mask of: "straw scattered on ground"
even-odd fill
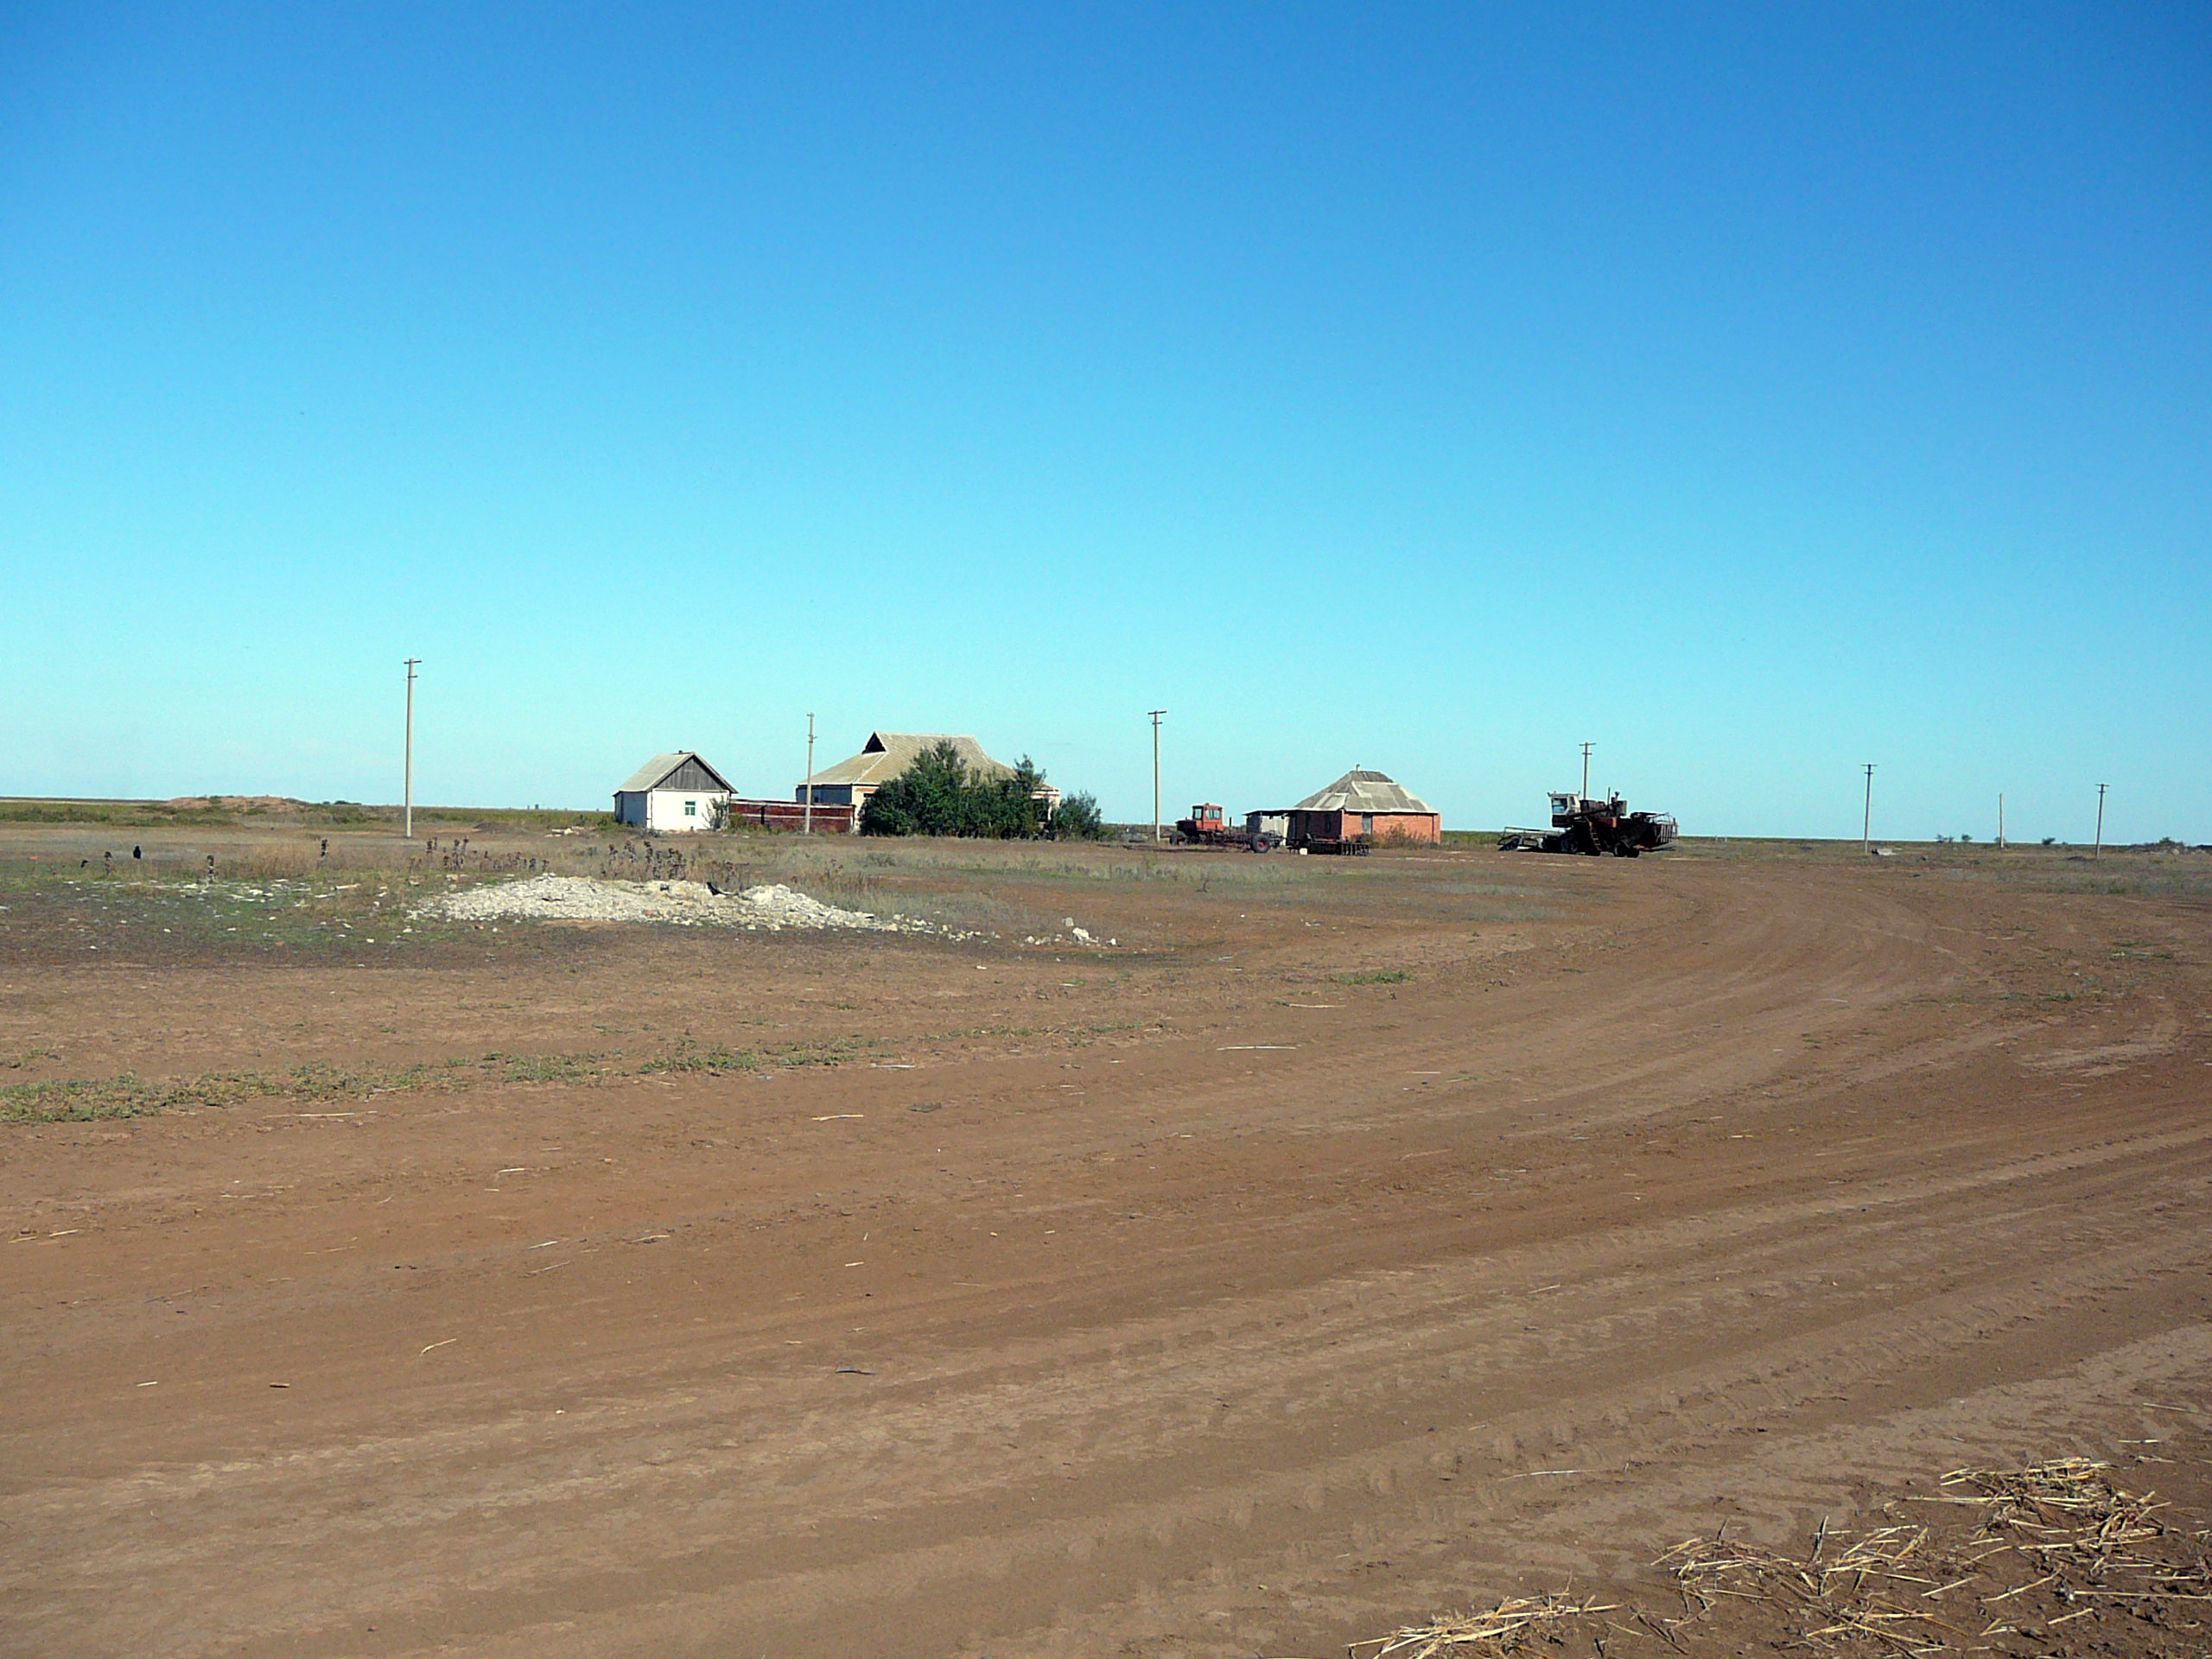
[[[2212,1529],[2182,1527],[2156,1495],[2121,1489],[2105,1462],[2064,1458],[2008,1471],[1957,1469],[1941,1478],[1941,1496],[1906,1500],[1936,1506],[1926,1522],[1913,1518],[1856,1532],[1819,1527],[1802,1558],[1731,1538],[1722,1531],[1683,1541],[1656,1559],[1683,1599],[1679,1617],[1562,1592],[1502,1601],[1485,1613],[1458,1614],[1349,1644],[1347,1659],[1503,1659],[1539,1639],[1548,1647],[1605,1654],[1607,1642],[1628,1636],[1688,1654],[1708,1650],[1716,1639],[1769,1637],[1777,1646],[1824,1654],[2049,1653],[2071,1635],[2107,1648],[2112,1629],[2069,1630],[2077,1622],[2122,1618],[2157,1652],[2178,1640],[2191,1652],[2212,1650]]]
[[[1430,1624],[1405,1627],[1388,1636],[1348,1644],[1349,1659],[1466,1659],[1505,1655],[1515,1651],[1529,1634],[1547,1627],[1618,1611],[1615,1605],[1575,1600],[1567,1592],[1536,1597],[1510,1599],[1487,1611],[1472,1614],[1454,1613]]]
[[[2071,1623],[2109,1611],[2174,1634],[2202,1635],[2212,1591],[2204,1533],[2171,1526],[2154,1493],[2130,1493],[2112,1482],[2108,1464],[2065,1458],[2012,1471],[1957,1469],[1942,1477],[1943,1497],[1920,1501],[1980,1511],[1969,1532],[1905,1522],[1854,1534],[1820,1529],[1802,1560],[1717,1535],[1687,1540],[1659,1558],[1684,1595],[1687,1624],[1728,1596],[1764,1602],[1783,1613],[1797,1640],[1816,1649],[1842,1651],[1865,1646],[1916,1655],[1993,1650],[2002,1636],[2050,1640]]]

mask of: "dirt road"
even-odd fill
[[[1081,900],[1109,953],[881,937],[714,937],[617,927],[487,932],[399,959],[161,954],[60,895],[16,899],[0,934],[0,1081],[341,1067],[408,1080],[486,1052],[569,1058],[542,1080],[479,1066],[466,1087],[266,1096],[125,1120],[1,1126],[0,1649],[26,1655],[1329,1655],[1415,1616],[1567,1581],[1637,1589],[1660,1548],[1725,1521],[1774,1542],[1967,1462],[2161,1455],[2130,1442],[2201,1443],[2212,1397],[2212,1078],[2207,905],[1818,856],[1586,861],[1463,853],[1205,893],[1099,882]]]

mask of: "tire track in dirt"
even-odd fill
[[[2034,1070],[2037,1052],[2113,1049],[2005,1001],[2019,976],[1968,917],[1978,896],[1763,875],[1721,888],[1695,865],[1661,871],[1612,922],[1481,963],[1426,938],[1423,976],[1393,995],[1347,986],[1342,1011],[1287,1010],[1236,985],[1170,1033],[1096,1053],[960,1052],[918,1077],[819,1074],[753,1085],[499,1094],[340,1138],[258,1136],[241,1116],[210,1159],[253,1169],[263,1217],[179,1215],[156,1183],[87,1179],[79,1199],[96,1236],[22,1249],[42,1308],[11,1325],[3,1606],[31,1652],[846,1652],[856,1628],[913,1653],[1318,1652],[1474,1592],[1631,1569],[1647,1549],[1732,1513],[1777,1536],[1870,1474],[1902,1477],[2007,1441],[2128,1421],[2127,1389],[2178,1387],[2204,1357],[2212,1129],[2185,1038],[2088,1077]],[[524,1130],[566,1142],[573,1159],[494,1194],[483,1185]],[[228,1303],[164,1340],[146,1292],[190,1284]],[[409,1212],[350,1265],[301,1257],[363,1230],[385,1184]],[[132,1367],[160,1352],[174,1392],[129,1398]],[[2113,999],[2098,1018],[2152,1029],[2158,1008]],[[1302,1043],[1278,1058],[1222,1049],[1281,1033]],[[620,1125],[620,1169],[594,1166],[608,1122]],[[914,1118],[903,1102],[925,1090],[947,1112]],[[556,1233],[559,1272],[525,1250]]]
[[[921,1561],[886,1573],[883,1547],[906,1524],[957,1534],[963,1507],[988,1517],[1039,1484],[1103,1478],[1122,1494],[1090,1549],[1202,1531],[1243,1533],[1246,1503],[1322,1517],[1435,1476],[1433,1442],[1392,1432],[1390,1416],[1450,1423],[1453,1478],[1471,1482],[1435,1522],[1497,1507],[1505,1464],[1564,1452],[1619,1467],[1697,1446],[1756,1415],[1788,1415],[1817,1397],[2032,1318],[2050,1319],[2146,1274],[2205,1265],[2203,1235],[2176,1230],[2161,1243],[2129,1236],[2091,1251],[2068,1222],[2212,1137],[2207,1129],[2038,1154],[1983,1170],[1896,1179],[1849,1203],[1821,1198],[1663,1222],[1593,1249],[1586,1236],[1108,1327],[929,1368],[873,1392],[863,1419],[804,1399],[821,1380],[709,1385],[617,1406],[580,1406],[559,1438],[516,1420],[263,1463],[239,1462],[54,1494],[19,1510],[55,1554],[35,1563],[41,1582],[62,1586],[93,1533],[115,1544],[135,1523],[198,1502],[290,1518],[291,1548],[257,1527],[225,1531],[238,1558],[219,1560],[209,1544],[146,1543],[126,1557],[133,1578],[267,1579],[270,1629],[296,1618],[296,1595],[317,1579],[310,1557],[349,1537],[396,1534],[435,1563],[459,1551],[473,1562],[474,1590],[529,1599],[533,1582],[608,1574],[626,1538],[646,1541],[629,1570],[647,1570],[665,1542],[734,1504],[771,1535],[814,1535],[812,1580],[838,1548],[824,1531],[861,1525],[869,1582],[913,1586],[931,1579]],[[1822,1276],[1840,1270],[1905,1282],[1967,1257],[1993,1201],[2020,1218],[2002,1284],[1917,1296],[1907,1318],[1891,1298],[1821,1295]],[[1331,1416],[1373,1444],[1305,1457],[1294,1476],[1256,1473],[1283,1457],[1282,1426]],[[1633,1357],[1694,1328],[1713,1357],[1694,1367],[1641,1376]],[[320,1586],[317,1598],[378,1607],[410,1600],[403,1577]],[[569,1557],[531,1549],[501,1572],[500,1535],[535,1538],[542,1528],[593,1545]],[[1217,1501],[1197,1514],[1183,1494],[1183,1461],[1204,1456]],[[326,1509],[315,1493],[383,1488],[378,1510]],[[719,1424],[749,1423],[753,1451],[715,1441]],[[753,1568],[724,1551],[713,1568],[760,1588]],[[1501,1411],[1484,1402],[1534,1392],[1542,1408]],[[1154,1414],[1132,1424],[1124,1401],[1154,1401]],[[910,1497],[886,1513],[874,1494],[905,1487]],[[233,1597],[230,1617],[251,1628],[251,1610]],[[551,1512],[514,1532],[516,1510]],[[2163,1189],[2184,1199],[2190,1180],[2173,1176]],[[2059,1188],[2025,1201],[2005,1189]],[[1550,1285],[1537,1314],[1529,1282]],[[923,1560],[953,1560],[939,1541]]]

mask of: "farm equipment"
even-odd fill
[[[1338,837],[1309,836],[1297,843],[1297,850],[1302,853],[1316,855],[1353,856],[1365,856],[1370,852],[1372,842],[1364,836]]]
[[[1189,816],[1175,822],[1174,838],[1176,844],[1247,849],[1255,852],[1267,852],[1281,844],[1281,837],[1262,829],[1233,826],[1226,821],[1224,808],[1217,804],[1195,804]]]
[[[1676,840],[1677,823],[1672,816],[1629,810],[1624,798],[1591,798],[1572,792],[1554,792],[1551,797],[1551,827],[1548,830],[1509,828],[1500,836],[1500,849],[1630,857],[1663,848]]]

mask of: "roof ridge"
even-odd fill
[[[696,762],[723,791],[734,793],[734,788],[720,772],[696,751],[671,751],[658,753],[652,756],[620,786],[617,793],[648,792],[659,787],[668,777],[689,762]]]

